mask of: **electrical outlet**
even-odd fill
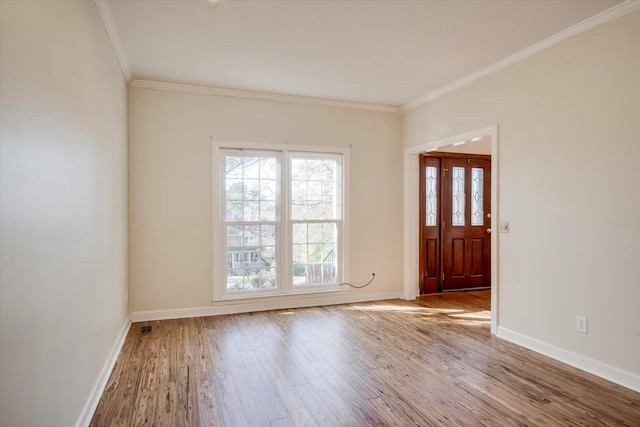
[[[588,332],[588,328],[587,317],[585,316],[576,316],[576,330],[581,333],[587,334]]]

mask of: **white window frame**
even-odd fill
[[[282,144],[227,141],[213,141],[213,252],[213,301],[245,300],[258,298],[343,291],[350,292],[350,288],[340,287],[340,283],[349,282],[349,255],[350,249],[349,228],[349,187],[350,147],[326,147]],[[279,152],[278,163],[279,170],[276,207],[277,215],[276,255],[277,265],[277,286],[273,289],[261,289],[246,291],[227,291],[226,265],[227,255],[226,243],[225,192],[222,187],[225,181],[226,167],[223,163],[224,157],[222,153],[226,150],[242,150],[248,152]],[[292,154],[307,156],[339,156],[341,160],[341,218],[338,222],[338,261],[337,284],[301,285],[293,286],[292,232],[293,222],[290,218],[290,167]],[[323,220],[318,222],[337,222],[334,220]],[[297,220],[294,222],[313,222],[315,221]]]

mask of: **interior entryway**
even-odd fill
[[[490,209],[485,212],[491,213],[491,218],[485,218],[486,228],[492,228],[492,233],[486,233],[491,242],[490,249],[491,253],[489,275],[491,293],[491,333],[496,335],[500,311],[498,304],[500,287],[498,263],[498,227],[499,213],[498,209],[499,197],[498,185],[499,165],[499,150],[498,125],[496,124],[411,147],[404,150],[404,276],[403,299],[413,300],[424,292],[423,269],[423,257],[421,257],[421,246],[427,243],[422,237],[425,228],[420,226],[427,213],[422,211],[420,196],[420,187],[424,184],[420,178],[422,160],[425,154],[470,154],[490,156],[491,170],[485,177],[490,179],[490,195],[483,198],[490,199]],[[427,295],[444,295],[438,288],[438,282],[436,278],[436,288]],[[440,239],[435,244],[440,249]],[[439,199],[443,198],[438,194]]]
[[[420,245],[419,249],[420,287],[420,294],[484,288],[491,288],[491,155],[448,153],[422,153],[420,163],[420,220]]]

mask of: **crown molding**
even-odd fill
[[[451,83],[434,90],[401,106],[399,111],[403,112],[416,107],[433,100],[447,93],[455,90],[467,85],[480,78],[498,71],[508,66],[523,60],[533,55],[549,48],[566,39],[616,19],[640,9],[640,0],[627,0],[553,35],[524,49],[517,52]]]
[[[107,0],[94,0],[95,3],[116,56],[123,74],[127,83],[132,82],[132,75],[119,34],[112,15],[110,7]]]
[[[332,107],[396,113],[400,113],[400,108],[396,106],[377,104],[355,102],[339,100],[273,93],[214,87],[182,84],[135,79],[130,83],[130,87],[198,94],[228,97],[234,98],[264,100],[268,101]]]

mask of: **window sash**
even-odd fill
[[[224,251],[227,261],[223,269],[225,279],[223,283],[224,291],[229,294],[259,292],[270,292],[277,291],[280,286],[280,278],[281,266],[278,248],[282,244],[279,236],[281,227],[279,222],[240,222],[236,221],[226,223],[224,229]],[[247,241],[245,232],[246,228],[257,229],[257,241]],[[242,234],[233,236],[241,238],[234,242],[230,241],[228,232],[230,228],[242,229]],[[264,232],[273,227],[273,242],[267,241],[272,236],[265,237]]]
[[[292,253],[290,259],[291,265],[289,267],[294,277],[292,279],[292,286],[297,289],[304,289],[318,287],[324,287],[337,286],[341,281],[343,269],[342,257],[343,245],[342,231],[343,227],[342,220],[290,220],[289,225],[289,234],[291,237],[289,243]],[[296,242],[293,228],[297,225],[307,225],[310,224],[331,224],[335,226],[335,247],[332,256],[335,261],[335,267],[330,267],[328,262],[322,256],[320,260],[311,260],[306,263],[302,263],[306,269],[306,283],[300,283],[296,284],[296,280],[295,269],[296,262],[295,255],[295,247],[305,245],[309,246],[314,245],[316,246],[320,244],[324,249],[325,245],[324,242],[316,242],[306,243]],[[327,282],[322,280],[326,276],[328,267],[334,269],[334,280]],[[316,277],[321,277],[320,281],[309,281]],[[313,266],[316,271],[310,271],[309,266]]]
[[[222,198],[224,205],[224,215],[223,220],[227,222],[257,222],[280,221],[282,204],[281,195],[282,182],[281,175],[282,154],[275,151],[223,150],[221,162],[222,176]],[[234,157],[244,159],[232,171],[234,175],[228,176],[227,160]],[[270,169],[263,164],[265,160],[274,160],[274,172],[268,171],[264,174],[263,170]],[[240,206],[240,211],[229,216],[229,204]],[[272,197],[263,197],[263,193],[270,187],[274,187]],[[257,206],[258,214],[257,218],[253,215],[246,215],[245,210],[253,212]],[[247,165],[247,159],[256,158],[256,163]],[[267,211],[263,211],[263,206],[274,206]],[[251,170],[253,174],[245,175],[247,169]],[[231,192],[229,187],[236,187]]]
[[[330,155],[319,153],[306,153],[290,152],[288,156],[289,175],[287,179],[289,218],[291,220],[341,220],[343,215],[343,203],[342,177],[343,173],[342,160],[342,156],[336,155]],[[308,202],[312,200],[317,202],[321,205],[329,205],[333,210],[332,214],[324,217],[310,217],[302,217],[300,212],[295,212],[294,205],[296,200]],[[294,161],[304,161],[308,164],[313,162],[316,169],[311,176],[306,179],[294,178]],[[305,199],[300,199],[300,195],[294,194],[294,181],[299,185],[304,183],[305,189],[301,189],[306,195]],[[335,163],[335,169],[333,174],[327,173],[327,163]],[[328,203],[326,197],[332,186],[333,199]],[[309,193],[315,193],[315,199],[308,199]]]

